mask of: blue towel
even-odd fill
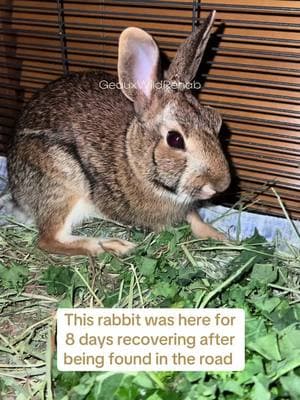
[[[6,158],[0,156],[0,195],[2,191],[3,192],[6,186],[7,176],[7,165]]]
[[[285,250],[288,246],[286,245],[292,245],[300,248],[300,221],[293,221],[289,222],[286,218],[265,215],[244,211],[240,212],[236,210],[227,208],[222,206],[209,206],[200,209],[200,214],[205,222],[209,222],[218,229],[228,234],[229,237],[234,240],[240,240],[252,236],[254,233],[255,229],[270,242],[274,242],[275,241],[280,249]]]

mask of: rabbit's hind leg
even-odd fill
[[[72,228],[86,219],[99,215],[90,198],[90,185],[89,180],[83,170],[76,147],[60,139],[58,132],[48,132],[32,131],[31,133],[19,138],[10,154],[9,166],[11,191],[14,199],[28,214],[32,216],[39,229],[39,237],[38,244],[40,248],[49,252],[70,255],[96,255],[108,251],[121,255],[132,249],[134,245],[128,242],[117,239],[103,239],[72,235]]]
[[[127,253],[132,250],[135,246],[134,244],[125,240],[114,238],[104,239],[72,235],[72,227],[80,222],[88,216],[93,214],[92,205],[85,198],[71,197],[59,207],[56,206],[55,212],[52,211],[51,216],[47,220],[39,221],[40,234],[38,244],[40,248],[48,252],[69,255],[89,255],[94,256],[102,253],[106,251],[118,255],[122,255]]]

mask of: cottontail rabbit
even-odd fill
[[[73,236],[71,227],[90,217],[99,216],[125,224],[157,230],[184,220],[190,221],[195,236],[221,238],[220,233],[202,222],[194,208],[196,201],[206,199],[227,188],[230,181],[229,168],[217,138],[221,123],[220,115],[211,108],[200,105],[191,93],[190,84],[195,76],[208,40],[215,13],[212,12],[202,26],[193,32],[180,47],[168,70],[161,76],[159,50],[153,38],[143,30],[136,28],[128,28],[121,34],[119,42],[118,78],[99,71],[70,74],[51,83],[32,97],[19,118],[14,139],[8,159],[8,168],[11,193],[16,205],[35,220],[39,230],[39,247],[50,252],[73,255],[80,254],[96,255],[106,250],[121,255],[133,248],[134,244],[123,240],[111,238],[107,239]]]

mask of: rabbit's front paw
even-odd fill
[[[114,254],[118,256],[121,256],[126,254],[132,251],[136,246],[137,245],[133,243],[123,239],[117,239],[114,238],[110,239],[103,239],[99,241],[99,243],[103,249],[103,250]]]
[[[191,211],[188,215],[186,220],[190,223],[193,234],[198,238],[204,239],[211,238],[217,240],[223,241],[228,239],[225,234],[222,233],[217,230],[210,225],[202,221],[199,215],[196,211]]]

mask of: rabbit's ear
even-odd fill
[[[201,115],[202,119],[206,122],[207,127],[211,130],[213,134],[218,135],[220,131],[222,124],[222,120],[221,116],[218,111],[213,108],[209,106],[204,106],[202,109]]]
[[[216,12],[217,11],[212,11],[202,25],[190,34],[186,40],[180,46],[166,74],[166,78],[171,81],[175,81],[185,83],[189,83],[195,78],[208,41],[210,36],[210,32],[212,28]]]
[[[152,37],[142,29],[130,27],[123,31],[120,37],[119,42],[118,75],[122,90],[126,97],[135,102],[146,97],[146,98],[150,98],[153,86],[153,84],[157,81],[159,62],[159,49]]]

